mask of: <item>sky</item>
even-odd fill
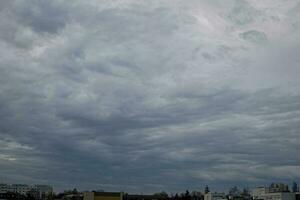
[[[0,183],[51,184],[56,191],[74,188],[81,190],[102,189],[108,191],[125,191],[133,193],[150,193],[164,190],[168,192],[191,190],[203,190],[207,184],[214,191],[226,191],[230,186],[250,187],[267,185],[272,182],[292,183],[300,180],[300,55],[300,2],[296,0],[114,0],[74,0],[70,1],[56,0],[2,0],[0,6]]]

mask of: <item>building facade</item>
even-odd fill
[[[31,186],[24,184],[0,184],[0,192],[1,194],[10,193],[15,193],[21,195],[31,194],[33,196],[37,199],[44,199],[49,195],[53,193],[53,189],[51,186],[47,185],[37,185]]]
[[[215,193],[209,192],[205,194],[204,195],[204,200],[226,200],[226,195],[223,193]]]
[[[269,192],[269,189],[266,187],[258,187],[254,188],[251,192],[251,194],[254,200],[262,199],[263,198],[262,196]]]
[[[8,192],[9,188],[9,185],[7,184],[0,184],[0,193],[4,193]]]
[[[288,185],[281,183],[272,183],[269,188],[269,193],[278,193],[285,192],[289,192],[289,188]]]
[[[25,195],[31,190],[31,187],[29,185],[23,184],[13,184],[9,187],[11,187],[11,192],[12,192],[20,194]]]
[[[40,196],[43,196],[48,195],[53,193],[53,189],[52,186],[46,185],[34,185],[34,190],[38,192]]]
[[[296,198],[295,193],[284,192],[281,192],[277,193],[267,193],[261,196],[263,200],[296,200]]]
[[[26,195],[31,189],[32,188],[28,185],[24,184],[11,184],[13,185],[7,184],[0,184],[0,193],[5,193],[9,192],[16,193],[23,195]]]
[[[295,194],[295,198],[296,200],[300,200],[300,192],[296,192]]]

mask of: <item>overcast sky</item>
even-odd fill
[[[202,190],[207,183],[214,190],[225,190],[234,185],[251,187],[265,185],[273,181],[290,182],[300,180],[300,29],[300,2],[296,0],[91,0],[74,0],[70,1],[54,0],[1,0],[0,6],[0,183],[52,184],[56,190],[72,188],[85,189],[103,189],[109,191],[145,192],[164,191]]]

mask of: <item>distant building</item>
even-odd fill
[[[295,193],[291,193],[289,190],[288,185],[286,185],[282,183],[273,183],[269,186],[271,187],[258,187],[252,190],[252,193],[251,193],[254,200],[296,200],[296,198]]]
[[[233,197],[236,196],[240,196],[241,195],[241,191],[239,190],[237,186],[232,187],[229,191],[229,196]]]
[[[269,188],[269,193],[277,193],[286,192],[290,192],[289,189],[288,185],[281,183],[272,183]]]
[[[20,194],[25,195],[31,190],[31,187],[29,185],[23,184],[13,184],[9,187],[11,187],[10,191],[16,193]]]
[[[52,186],[46,185],[34,185],[32,188],[31,192],[32,192],[34,197],[37,199],[43,200],[46,199],[47,196],[52,194],[53,193],[53,189]]]
[[[21,199],[19,195],[15,193],[9,192],[5,192],[7,193],[0,193],[0,200],[15,199]]]
[[[296,200],[296,196],[295,193],[283,192],[276,193],[272,192],[274,193],[267,193],[261,196],[263,200]]]
[[[47,195],[51,194],[53,193],[53,189],[51,186],[47,185],[38,185],[30,186],[26,184],[0,184],[0,193],[3,194],[9,193],[13,193],[21,195],[25,195],[29,193],[30,194],[37,199],[41,200],[46,199]]]
[[[215,193],[209,192],[205,194],[204,195],[204,200],[226,200],[226,195],[223,193]]]
[[[83,200],[123,200],[123,193],[119,192],[84,192]]]
[[[269,192],[269,188],[265,187],[258,187],[254,188],[251,192],[251,196],[252,194],[253,199],[258,200],[263,198],[262,196]]]
[[[5,184],[0,184],[0,193],[8,193],[8,192],[21,194],[22,195],[26,195],[31,189],[32,188],[28,185],[24,184],[11,184],[13,185]]]
[[[82,200],[83,199],[83,195],[81,194],[68,194],[66,195],[65,195],[61,198],[63,199],[65,199],[70,200],[68,199],[73,200]]]
[[[9,185],[7,184],[0,184],[0,193],[7,193],[9,190]]]

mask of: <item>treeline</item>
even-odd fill
[[[189,192],[187,189],[185,192],[181,193],[169,194],[163,191],[152,195],[132,195],[125,193],[123,196],[123,200],[202,200],[204,199],[204,195],[202,193],[194,191],[193,192]]]
[[[158,197],[160,197],[157,199],[161,199],[163,200],[167,199],[172,200],[202,200],[204,199],[204,195],[200,192],[195,191],[191,192],[188,191],[190,190],[186,190],[186,191],[181,193],[177,193],[169,195],[165,192],[153,194]]]

